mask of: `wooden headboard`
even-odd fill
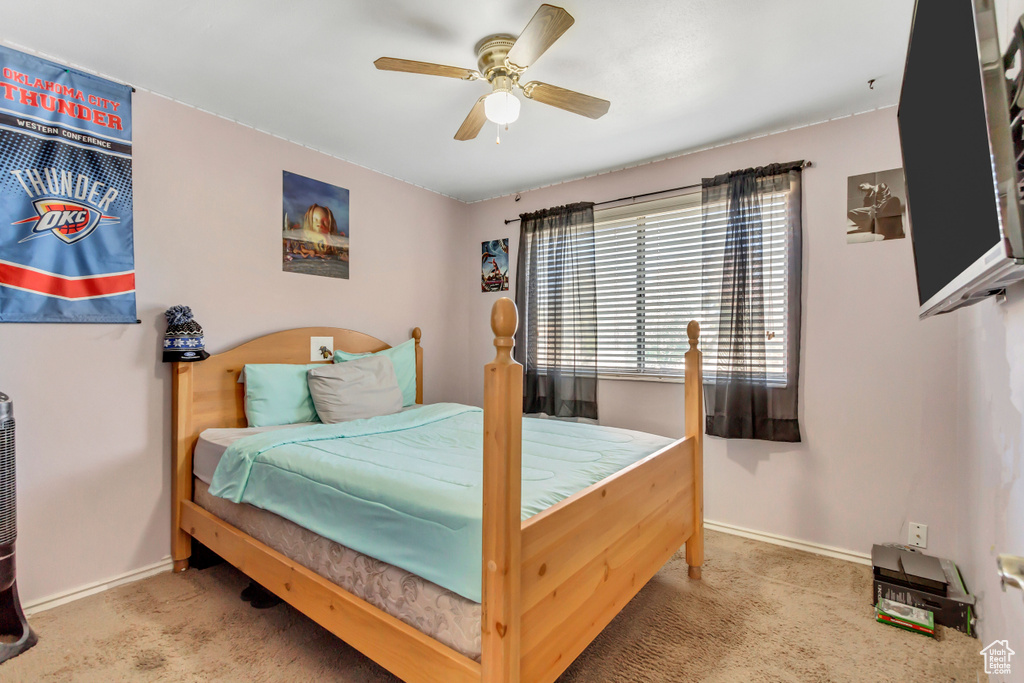
[[[310,337],[333,337],[335,349],[353,353],[377,352],[392,347],[381,340],[367,334],[346,329],[326,327],[306,327],[273,333],[253,340],[199,362],[175,363],[173,367],[172,388],[172,420],[173,436],[172,497],[176,500],[192,500],[192,454],[199,434],[207,428],[247,427],[244,409],[244,385],[237,382],[244,365],[263,363],[310,364]],[[423,403],[423,381],[421,331],[417,326],[411,334],[415,342],[416,366],[416,403]],[[178,527],[178,505],[173,508],[172,545],[190,542]]]

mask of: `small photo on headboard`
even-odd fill
[[[312,336],[310,339],[310,361],[314,362],[319,361],[332,360],[334,351],[334,337],[318,337]]]

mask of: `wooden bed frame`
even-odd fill
[[[246,427],[242,387],[236,380],[245,363],[307,363],[310,336],[334,336],[336,348],[351,352],[369,352],[390,348],[383,341],[362,333],[334,328],[302,328],[267,335],[198,363],[175,363],[173,389],[172,552],[175,571],[186,571],[194,537],[307,616],[408,683],[552,683],[684,543],[690,578],[700,579],[703,556],[702,444],[703,412],[701,352],[697,348],[700,327],[692,320],[687,329],[690,347],[685,356],[685,432],[687,436],[532,517],[521,522],[522,367],[511,358],[517,314],[514,302],[504,297],[493,305],[491,320],[498,355],[485,368],[484,437],[482,644],[481,663],[475,662],[355,596],[194,504],[192,452],[200,432],[210,427]],[[416,327],[417,403],[422,403],[422,352]]]

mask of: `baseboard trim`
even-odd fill
[[[872,565],[870,555],[835,547],[790,538],[765,532],[758,531],[724,523],[705,520],[705,528],[729,534],[799,550],[869,566]]]
[[[122,574],[108,579],[96,582],[74,589],[25,603],[23,607],[27,615],[36,614],[92,595],[100,593],[112,588],[144,579],[165,572],[171,571],[173,563],[169,556],[160,561]]]

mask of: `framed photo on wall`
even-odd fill
[[[283,171],[283,200],[282,267],[284,271],[326,277],[349,279],[349,190],[321,181]]]
[[[508,238],[482,242],[481,292],[494,292],[507,291],[509,287],[508,268],[509,259],[508,254]]]
[[[848,200],[847,243],[856,243],[900,239],[905,237],[903,215],[906,210],[906,198],[904,172],[901,168],[848,177]]]

